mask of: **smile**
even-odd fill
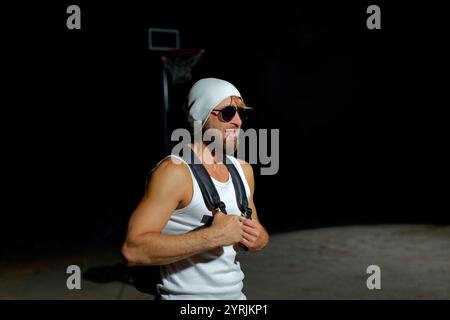
[[[235,138],[237,137],[238,130],[234,129],[227,129],[225,132],[225,137],[226,139]]]

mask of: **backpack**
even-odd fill
[[[199,160],[195,153],[190,148],[190,155],[183,154],[182,158],[187,162],[200,188],[207,209],[211,211],[218,209],[223,213],[227,214],[225,205],[221,200],[216,188],[211,178],[203,165]],[[129,274],[131,282],[135,287],[139,291],[153,295],[157,294],[156,288],[157,284],[161,282],[160,271],[160,266],[133,266],[129,268]],[[225,156],[224,162],[230,174],[235,191],[238,207],[241,212],[246,218],[251,219],[252,210],[248,205],[248,201],[243,182],[239,173],[234,164]],[[210,226],[213,220],[213,216],[204,215],[202,219],[203,226]],[[248,248],[244,247],[245,251]]]

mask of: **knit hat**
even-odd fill
[[[187,99],[187,109],[189,117],[189,122],[193,127],[194,121],[201,121],[203,126],[204,125],[209,116],[210,112],[223,100],[231,96],[236,96],[242,99],[240,93],[234,85],[224,80],[213,78],[206,78],[199,80],[192,86]]]

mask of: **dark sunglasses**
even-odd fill
[[[222,109],[213,109],[213,111],[215,111],[219,112],[219,120],[223,121],[224,122],[228,122],[232,120],[235,116],[237,111],[241,120],[246,120],[248,117],[248,110],[234,106],[229,105],[231,106],[227,106]]]

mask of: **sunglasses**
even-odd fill
[[[248,117],[248,110],[234,106],[229,105],[231,106],[227,106],[222,109],[213,109],[213,111],[215,111],[219,112],[219,119],[223,122],[230,122],[235,116],[237,111],[241,120],[246,120]]]

